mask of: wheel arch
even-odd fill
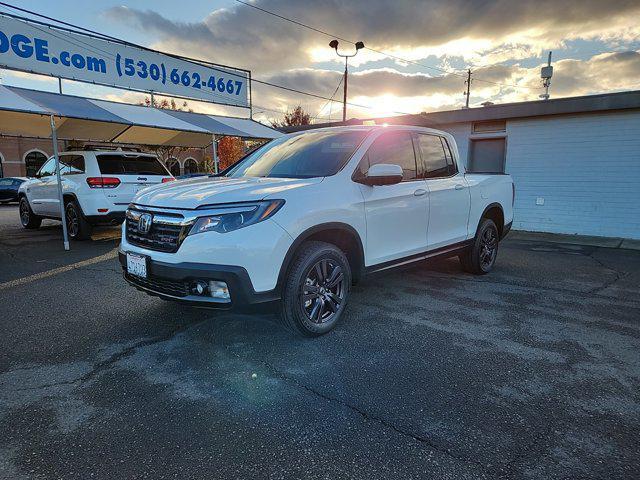
[[[476,229],[476,233],[483,219],[490,219],[494,221],[498,230],[499,238],[503,238],[505,232],[504,231],[505,224],[504,221],[504,210],[501,204],[497,202],[487,205],[479,219]]]
[[[315,240],[330,243],[341,249],[347,257],[352,271],[352,278],[355,283],[361,277],[364,269],[364,250],[361,237],[357,231],[350,225],[339,222],[330,222],[313,226],[304,231],[297,237],[289,248],[286,254],[278,276],[278,288],[280,289],[284,282],[285,276],[294,257],[300,246],[306,241]]]

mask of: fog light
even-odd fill
[[[196,295],[204,295],[207,289],[207,285],[205,282],[201,281],[197,281],[192,284],[191,288],[191,292]]]
[[[226,300],[230,300],[229,290],[226,282],[218,281],[209,281],[209,288],[211,297]]]

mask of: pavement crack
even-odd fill
[[[196,322],[179,326],[168,333],[164,335],[149,338],[135,343],[115,353],[104,360],[94,364],[90,370],[81,376],[71,380],[49,383],[31,387],[16,389],[16,391],[29,391],[45,389],[61,386],[79,386],[93,379],[101,373],[109,369],[123,359],[133,354],[140,348],[168,341],[183,332],[206,321],[208,319],[203,319]]]
[[[91,370],[79,378],[77,382],[81,384],[91,380],[104,371],[109,369],[121,360],[133,354],[140,348],[163,342],[169,341],[177,335],[207,320],[204,319],[193,323],[182,325],[174,329],[167,334],[142,340],[112,355],[108,358],[94,365]]]
[[[372,414],[357,406],[338,398],[323,393],[316,389],[301,382],[297,379],[286,374],[277,368],[272,364],[264,360],[258,360],[261,364],[267,368],[279,378],[286,382],[294,385],[319,398],[331,403],[337,404],[355,413],[370,422],[376,423],[395,432],[400,435],[418,442],[429,447],[429,448],[455,460],[466,463],[473,464],[483,469],[488,468],[482,462],[456,454],[449,449],[435,442],[431,439],[423,435],[420,435],[400,427],[379,416]],[[239,360],[244,361],[244,359],[225,345],[225,349]]]
[[[619,281],[628,275],[628,273],[622,273],[616,269],[614,269],[607,265],[603,262],[595,257],[594,254],[599,250],[595,250],[589,254],[588,257],[607,270],[615,273],[615,278],[611,280],[606,282],[602,285],[594,288],[589,291],[588,294],[597,294],[603,291],[612,286]]]

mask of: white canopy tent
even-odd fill
[[[211,144],[213,135],[261,139],[274,139],[283,134],[251,119],[220,116],[162,109],[87,98],[6,86],[0,86],[0,134],[7,136],[21,136],[39,138],[51,138],[50,115],[55,117],[58,138],[66,140],[80,140],[148,145],[198,147],[202,148]]]
[[[16,87],[0,86],[0,135],[52,139],[54,154],[58,159],[58,140],[76,140],[147,145],[174,146],[204,148],[212,144],[215,150],[215,136],[237,136],[242,138],[271,139],[279,137],[282,133],[250,119],[201,114],[121,103],[26,89]],[[58,186],[61,208],[61,215],[64,220],[61,182],[58,170]],[[69,249],[65,224],[63,220],[65,249]]]

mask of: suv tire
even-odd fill
[[[483,218],[480,223],[472,246],[468,251],[458,257],[463,268],[466,272],[478,275],[483,275],[488,273],[492,270],[496,260],[498,251],[499,235],[498,230],[492,219]]]
[[[91,237],[92,226],[87,222],[81,209],[77,202],[74,200],[70,200],[65,203],[65,220],[67,224],[67,231],[70,239],[75,240],[85,240]]]
[[[34,214],[26,197],[22,196],[19,202],[19,211],[21,223],[24,228],[29,229],[36,229],[40,227],[42,219],[39,215]]]
[[[350,265],[344,253],[333,244],[317,241],[310,241],[302,244],[288,270],[283,287],[281,317],[283,324],[289,329],[304,336],[311,337],[322,335],[333,329],[343,314],[349,296],[352,277]]]

